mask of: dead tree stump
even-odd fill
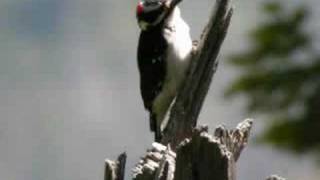
[[[170,110],[170,117],[167,125],[165,129],[160,143],[153,143],[152,147],[133,169],[133,180],[236,180],[235,173],[236,163],[239,158],[242,151],[247,144],[252,124],[252,120],[248,119],[239,124],[234,130],[227,130],[224,126],[219,126],[212,135],[208,133],[208,127],[196,128],[199,114],[211,83],[212,78],[217,68],[218,62],[217,58],[222,44],[227,33],[233,11],[231,4],[231,0],[215,0],[215,5],[213,9],[207,25],[204,30],[198,45],[193,54],[193,58],[184,84]],[[105,180],[124,180],[126,154],[121,154],[116,162],[106,160],[105,169]],[[277,176],[271,176],[266,180],[284,180]],[[182,0],[173,0],[179,2]]]

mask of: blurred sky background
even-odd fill
[[[151,144],[153,135],[149,132],[148,115],[144,110],[139,90],[139,77],[136,62],[136,49],[139,30],[136,23],[135,14],[136,0],[0,0],[0,180],[103,180],[104,158],[115,158],[122,151],[128,152],[127,177],[131,174],[130,170]],[[209,125],[211,130],[220,123],[233,127],[242,120],[250,116],[256,119],[253,135],[259,133],[263,127],[262,116],[245,114],[243,107],[245,99],[241,98],[226,102],[223,98],[223,90],[237,74],[237,70],[225,64],[224,60],[230,53],[241,51],[248,46],[246,36],[249,30],[255,27],[263,18],[260,7],[261,0],[236,0],[234,3],[236,7],[230,29],[220,55],[220,64],[200,117],[200,123]],[[251,140],[248,147],[242,154],[237,168],[238,179],[249,180],[263,179],[274,172],[291,180],[315,180],[320,178],[320,171],[308,155],[298,157],[284,151],[275,150],[268,146],[255,145]],[[210,12],[214,0],[184,0],[181,6],[183,15],[190,25],[193,38],[198,38]],[[312,13],[307,29],[311,32],[317,33],[320,29],[320,2],[316,0],[305,0],[303,2],[311,7]],[[290,6],[298,5],[301,1],[297,0],[284,0]]]

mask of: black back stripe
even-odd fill
[[[140,73],[140,85],[141,93],[144,103],[145,108],[152,112],[152,106],[153,102],[157,96],[161,91],[163,87],[163,82],[165,78],[166,71],[166,67],[165,52],[167,48],[167,44],[162,34],[162,31],[160,27],[156,27],[151,30],[147,31],[142,31],[140,35],[139,41],[138,52],[138,65]]]

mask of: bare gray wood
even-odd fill
[[[237,125],[236,129],[232,130],[228,130],[223,126],[221,126],[221,125],[217,127],[214,133],[215,137],[221,142],[221,144],[225,145],[228,150],[232,153],[235,161],[237,161],[239,158],[242,151],[246,146],[248,142],[249,134],[251,130],[253,122],[253,120],[251,119],[247,119]]]
[[[190,137],[183,140],[174,152],[169,145],[165,146],[159,143],[153,143],[152,148],[148,150],[146,154],[133,169],[133,179],[136,180],[215,180],[235,180],[236,178],[235,174],[236,162],[239,158],[242,151],[247,146],[250,133],[253,123],[252,119],[247,119],[237,125],[235,129],[229,130],[222,126],[218,126],[215,130],[213,135],[209,134],[207,126],[203,126],[193,129]],[[106,173],[105,180],[122,180],[124,176],[125,159],[126,155],[120,155],[117,162],[106,160]],[[278,176],[274,175],[268,178],[267,180],[286,180]]]
[[[172,180],[173,175],[175,166],[175,161],[176,155],[171,149],[169,146],[167,147],[159,143],[152,143],[152,148],[148,150],[146,154],[133,169],[133,179],[136,180]]]
[[[231,152],[216,138],[208,134],[208,132],[203,129],[199,129],[194,132],[190,140],[188,139],[186,140],[178,147],[177,152],[176,167],[175,176],[174,180],[210,180],[214,179],[221,180],[235,180],[235,162]]]
[[[238,124],[238,125],[235,129],[229,130],[221,126],[216,129],[214,135],[210,135],[208,132],[208,127],[204,126],[194,129],[190,138],[186,138],[177,148],[176,154],[170,147],[157,143],[153,143],[153,146],[134,168],[134,180],[208,180],[212,179],[221,180],[235,180],[235,163],[243,149],[247,144],[253,122],[248,119]]]
[[[286,179],[277,175],[273,175],[269,176],[266,180],[286,180]]]
[[[104,180],[124,180],[125,169],[126,161],[127,156],[126,153],[123,153],[119,155],[117,161],[115,162],[107,159],[105,162],[105,171]]]

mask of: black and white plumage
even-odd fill
[[[189,27],[181,17],[180,10],[173,2],[175,0],[145,0],[139,2],[137,9],[137,18],[141,31],[138,48],[138,64],[140,75],[140,87],[145,109],[146,108],[150,113],[150,129],[155,132],[156,140],[158,142],[161,138],[161,132],[166,125],[165,121],[169,107],[176,96],[185,78],[190,61],[190,59],[192,48],[192,42],[189,31]]]

